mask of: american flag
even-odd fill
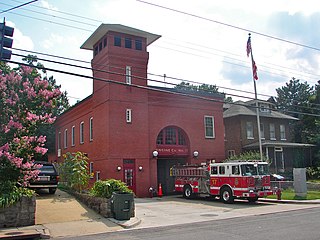
[[[254,60],[252,58],[252,64],[253,78],[256,80],[258,80],[257,69],[257,67]]]
[[[249,36],[248,38],[246,52],[247,50],[247,56],[248,58],[251,52],[251,37]]]

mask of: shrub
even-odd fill
[[[97,181],[91,189],[90,191],[90,195],[97,197],[111,198],[113,192],[131,193],[132,192],[127,186],[125,183],[119,180],[112,179],[108,179],[104,181],[101,180]]]
[[[307,169],[306,167],[307,179],[311,180],[320,179],[320,167],[308,167]]]
[[[34,192],[33,190],[25,188],[15,186],[11,192],[1,194],[0,199],[0,208],[3,208],[8,207],[14,204],[20,200],[22,196],[26,196],[31,198],[33,196]]]

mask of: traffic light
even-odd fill
[[[10,27],[5,25],[5,19],[3,23],[0,23],[0,60],[8,59],[12,59],[11,58],[12,51],[5,48],[10,48],[12,47],[13,39],[9,37],[11,37],[13,36],[14,28]]]

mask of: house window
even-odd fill
[[[260,112],[269,113],[270,112],[270,108],[268,104],[259,104],[260,106]]]
[[[81,122],[80,125],[80,144],[83,144],[84,142],[84,122]]]
[[[285,127],[285,125],[280,125],[280,136],[281,140],[286,140]]]
[[[131,66],[126,66],[126,82],[127,84],[131,84]]]
[[[104,38],[104,42],[103,46],[106,47],[107,45],[107,38]]]
[[[93,169],[94,171],[93,166],[93,162],[90,162],[89,167],[89,172],[90,178],[93,178]]]
[[[208,138],[213,138],[215,137],[214,126],[214,117],[212,116],[206,116],[204,117],[205,131],[205,137]]]
[[[75,126],[72,126],[71,137],[72,146],[75,146]]]
[[[272,122],[270,125],[270,140],[276,140],[275,131],[275,126]]]
[[[91,117],[89,121],[89,137],[90,141],[93,141],[93,117]]]
[[[114,36],[114,46],[118,46],[121,47],[121,37],[119,36]]]
[[[61,132],[58,132],[57,146],[59,150],[60,148],[61,150]]]
[[[251,122],[247,122],[246,125],[247,139],[254,139],[253,130],[253,123]]]
[[[64,148],[67,148],[68,147],[67,140],[67,135],[68,131],[69,130],[65,129],[64,134]]]
[[[228,155],[229,159],[230,157],[234,157],[235,155],[235,150],[228,150]]]
[[[138,50],[142,50],[142,40],[138,39],[136,39],[135,42],[135,49]]]
[[[260,135],[261,139],[265,139],[265,137],[264,124],[262,123],[260,123]]]
[[[130,38],[125,38],[125,48],[130,48],[131,50],[132,46],[132,39]]]
[[[127,123],[131,123],[132,121],[132,109],[126,109],[126,121]]]

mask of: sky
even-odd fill
[[[248,33],[251,33],[252,49],[254,59],[258,68],[258,78],[256,82],[258,98],[266,100],[271,96],[276,96],[276,89],[282,87],[294,77],[313,86],[320,78],[320,4],[315,0],[274,0],[264,1],[242,0],[152,0],[39,0],[30,4],[2,13],[0,17],[5,18],[7,25],[14,27],[13,54],[28,55],[25,50],[37,52],[36,56],[40,58],[80,65],[89,68],[93,52],[79,48],[102,23],[121,24],[162,36],[148,47],[149,56],[148,73],[149,85],[155,85],[154,80],[166,81],[161,86],[171,87],[170,83],[179,84],[182,80],[215,85],[223,92],[234,99],[248,100],[254,97],[254,91],[251,66],[251,59],[247,57],[246,48]],[[92,80],[49,71],[47,76],[53,76],[63,91],[67,91],[71,105],[92,94]],[[45,67],[92,76],[92,71],[39,60]],[[29,0],[0,0],[0,12],[31,1]],[[12,60],[21,62],[21,57],[12,55]],[[41,54],[55,55],[63,58],[56,58]],[[70,61],[65,58],[75,59],[80,61]]]

